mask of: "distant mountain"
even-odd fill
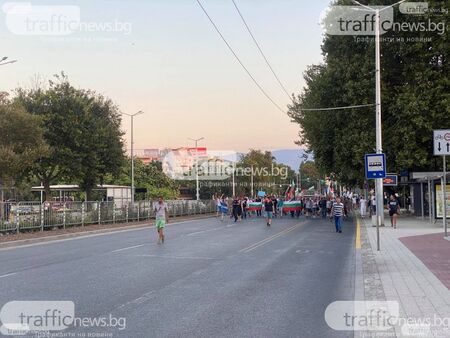
[[[308,156],[306,160],[312,160],[313,160],[312,154],[306,154],[304,150],[300,148],[296,149],[285,149],[273,150],[272,153],[276,160],[276,162],[288,165],[294,170],[297,171],[299,167],[301,162],[305,160],[302,156]]]

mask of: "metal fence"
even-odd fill
[[[74,226],[82,226],[92,224],[106,224],[123,223],[147,220],[155,217],[154,206],[155,201],[140,201],[133,203],[101,202],[97,201],[87,202],[54,202],[37,202],[0,202],[0,232],[19,232],[23,230],[36,229],[43,230],[56,227],[63,228]],[[167,201],[170,217],[175,217],[204,214],[215,212],[216,206],[214,200],[203,200],[199,201],[191,200],[173,200]]]

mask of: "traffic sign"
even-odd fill
[[[398,178],[397,174],[387,174],[385,178],[383,180],[383,185],[386,186],[397,186],[398,184]]]
[[[450,130],[434,130],[433,132],[434,154],[435,156],[450,155]]]
[[[379,154],[366,154],[365,157],[365,169],[366,179],[374,179],[385,178],[386,176],[386,163],[385,156],[384,152]]]

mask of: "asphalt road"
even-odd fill
[[[166,244],[157,246],[155,228],[149,228],[0,250],[0,305],[15,300],[67,300],[75,302],[75,316],[85,318],[114,317],[126,322],[126,328],[110,327],[70,328],[63,332],[107,335],[111,337],[354,337],[350,331],[337,332],[329,328],[324,321],[324,312],[328,304],[337,300],[354,300],[355,233],[353,222],[345,221],[342,235],[335,232],[329,220],[316,219],[306,220],[303,216],[298,219],[275,219],[271,228],[267,227],[263,219],[252,219],[235,223],[228,219],[222,222],[215,218],[190,221],[166,226]]]

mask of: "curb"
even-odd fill
[[[70,233],[48,236],[18,240],[5,242],[0,243],[0,250],[6,248],[14,247],[18,247],[31,244],[45,242],[50,242],[68,238],[81,237],[98,234],[103,234],[128,231],[137,230],[149,227],[154,226],[154,221],[151,222],[119,227],[93,230],[89,230]],[[195,217],[182,219],[178,221],[168,224],[173,225],[178,223],[191,220],[202,219],[210,218],[215,216],[209,215]]]

